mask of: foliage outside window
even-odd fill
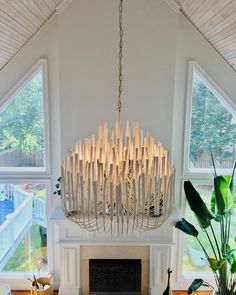
[[[196,168],[201,169],[208,168],[212,168],[211,154],[209,153],[212,151],[217,167],[220,168],[227,169],[232,168],[235,160],[236,150],[236,117],[224,106],[222,102],[212,90],[208,86],[202,78],[195,72],[193,74],[192,98],[191,121],[190,147],[189,164],[189,168]]]
[[[2,110],[0,116],[0,166],[5,167],[44,167],[45,163],[44,156],[45,147],[44,124],[43,90],[42,75],[42,71],[39,71],[29,82],[20,90]]]

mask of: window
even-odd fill
[[[42,79],[42,71],[39,71],[20,89],[8,104],[2,109],[0,116],[0,128],[1,132],[0,137],[0,167],[44,167],[45,165],[44,153],[45,149],[44,130],[43,94]]]
[[[47,232],[46,209],[46,187],[44,183],[20,183],[16,184],[8,183],[2,183],[0,186],[0,246],[0,272],[30,272],[47,271]]]
[[[226,169],[231,169],[235,160],[236,150],[236,122],[235,107],[226,94],[225,95],[214,82],[196,63],[190,63],[188,94],[188,115],[186,124],[187,130],[185,147],[188,152],[185,161],[185,172],[200,172],[200,173],[212,171],[212,164],[210,152],[212,151],[217,168],[225,170]]]
[[[212,151],[218,174],[226,174],[231,173],[235,161],[236,153],[236,119],[235,106],[227,96],[207,74],[201,68],[196,62],[190,62],[189,69],[189,78],[185,143],[184,178],[191,180],[205,202],[210,207],[211,194],[213,189],[213,179],[212,174],[213,170],[211,156]],[[208,265],[201,250],[194,239],[185,235],[182,271],[185,276],[191,276],[192,273],[202,272],[209,273]],[[186,203],[185,215],[186,219],[193,223],[199,230],[201,240],[204,245],[208,245],[205,235],[199,228],[197,222],[193,222],[193,214],[188,205]],[[232,226],[236,225],[236,214],[232,218]]]
[[[47,212],[48,212],[47,201],[47,197],[49,190],[49,169],[47,103],[47,65],[46,60],[40,60],[23,78],[0,103],[0,246],[0,276],[19,274],[46,272],[48,271]]]
[[[31,73],[12,90],[3,101],[2,105],[0,105],[0,170],[19,171],[47,171],[45,155],[46,149],[45,114],[45,86],[43,66],[41,65],[35,71]]]

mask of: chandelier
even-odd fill
[[[106,122],[98,127],[98,138],[93,135],[77,142],[74,150],[69,152],[62,165],[61,192],[62,206],[66,217],[70,219],[84,229],[90,231],[95,231],[121,235],[136,231],[157,229],[160,225],[164,223],[171,213],[173,204],[175,171],[174,167],[170,164],[168,154],[160,142],[156,142],[152,136],[148,134],[144,135],[143,131],[139,129],[138,123],[130,124],[127,120],[125,130],[122,129],[121,121],[122,97],[122,72],[123,34],[122,18],[123,6],[123,0],[120,0],[119,9],[119,78],[118,101],[117,107],[118,115],[114,128],[109,132]]]

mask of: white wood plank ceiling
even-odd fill
[[[203,35],[215,48],[232,67],[236,71],[236,0],[175,0],[180,6],[180,8],[185,15]]]
[[[57,7],[64,1],[61,0],[0,0],[0,71],[33,36],[46,22],[55,12]]]
[[[68,0],[0,0],[0,70],[7,64],[26,43],[45,23],[55,12],[58,6],[64,2],[68,2]],[[173,0],[178,4],[183,12],[205,37],[216,49],[232,67],[236,70],[236,0]]]

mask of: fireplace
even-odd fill
[[[128,294],[135,295],[141,295],[141,259],[89,259],[89,294],[93,295],[108,294],[119,294],[124,295]]]
[[[80,253],[81,285],[81,295],[98,294],[105,292],[104,294],[132,294],[131,289],[123,289],[116,292],[109,291],[106,293],[103,287],[95,286],[92,282],[108,284],[112,281],[114,286],[116,280],[127,280],[127,273],[132,274],[127,285],[133,284],[131,280],[135,275],[136,277],[135,283],[137,288],[141,286],[141,292],[135,292],[140,289],[133,289],[134,294],[149,295],[149,272],[150,264],[149,260],[150,256],[150,246],[136,246],[94,245],[87,245],[85,246],[80,246]],[[140,283],[137,285],[137,279],[138,275]],[[112,278],[109,269],[113,271]],[[126,276],[125,278],[122,278],[122,274]],[[138,274],[134,273],[138,269]],[[95,271],[95,276],[91,273]],[[135,264],[135,270],[133,269]],[[103,282],[104,278],[106,281]]]
[[[112,236],[105,234],[94,232],[91,233],[81,229],[75,224],[64,218],[64,216],[56,212],[52,219],[56,225],[56,229],[55,233],[58,244],[55,253],[59,259],[55,259],[56,265],[56,270],[61,270],[55,272],[55,281],[59,283],[59,295],[88,295],[92,292],[101,290],[95,289],[90,290],[90,281],[89,277],[90,269],[90,260],[140,260],[141,266],[141,294],[144,295],[161,295],[166,287],[166,269],[171,266],[171,255],[175,255],[175,252],[172,253],[172,246],[174,243],[174,225],[178,219],[174,216],[156,231],[140,232],[136,232],[132,235],[121,237]]]

